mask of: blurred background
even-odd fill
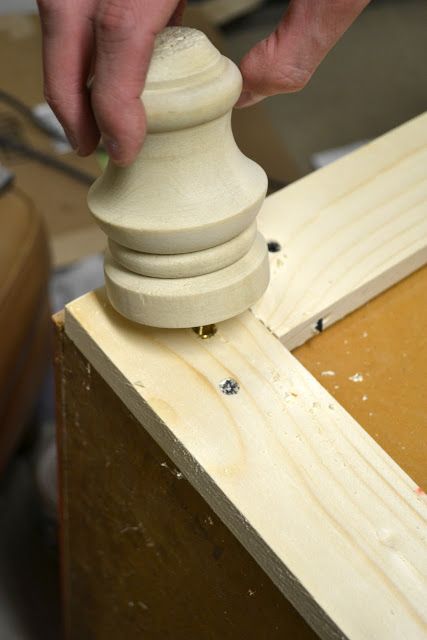
[[[73,155],[43,97],[39,26],[34,0],[1,0],[0,11],[0,640],[60,639],[60,603],[55,436],[55,412],[50,315],[72,299],[102,284],[102,252],[106,240],[89,215],[85,200],[88,187],[107,160],[101,151],[84,160]],[[427,104],[426,62],[427,58],[427,4],[425,0],[374,0],[323,63],[307,88],[297,94],[278,96],[234,115],[234,128],[240,148],[263,166],[269,177],[271,191],[280,188],[424,111]],[[220,50],[237,62],[250,46],[271,32],[288,4],[282,0],[194,0],[186,13],[186,24],[203,29]]]

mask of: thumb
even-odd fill
[[[251,106],[265,97],[281,93],[289,93],[301,90],[308,82],[322,60],[369,2],[369,0],[321,0],[317,2],[310,0],[291,0],[289,7],[275,31],[271,35],[254,46],[242,60],[240,66],[243,77],[243,90],[236,107]]]

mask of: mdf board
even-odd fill
[[[412,157],[415,138],[422,145],[426,119],[421,118],[377,141],[354,156],[304,180],[300,191],[285,190],[267,201],[263,227],[272,231],[271,239],[292,249],[311,224],[309,239],[335,233],[345,249],[349,236],[339,235],[345,227],[358,238],[361,204],[367,207],[363,222],[383,223],[378,211],[390,205],[389,216],[404,228],[408,215],[419,233],[406,235],[391,256],[384,248],[388,243],[368,243],[365,254],[373,266],[371,271],[358,270],[355,277],[348,269],[348,254],[336,245],[335,260],[341,283],[328,282],[329,257],[321,252],[317,255],[319,296],[291,323],[279,303],[277,313],[269,313],[273,300],[281,301],[280,286],[288,293],[285,273],[292,277],[303,253],[289,254],[289,267],[273,269],[272,284],[262,303],[252,312],[222,323],[213,339],[202,341],[191,331],[154,330],[127,322],[111,309],[102,291],[89,294],[66,307],[65,331],[83,356],[84,376],[66,355],[62,367],[62,458],[64,518],[75,518],[64,523],[65,585],[74,620],[79,609],[79,593],[96,573],[104,588],[80,604],[87,626],[106,615],[113,625],[124,615],[123,601],[113,618],[114,598],[108,599],[111,572],[107,567],[116,539],[116,523],[127,506],[122,496],[137,490],[131,481],[114,507],[114,518],[108,510],[113,483],[108,475],[114,455],[121,455],[119,476],[134,468],[141,469],[142,448],[114,446],[116,434],[105,451],[103,418],[90,427],[88,417],[80,421],[85,404],[97,403],[97,394],[90,381],[94,367],[137,421],[114,425],[127,439],[135,429],[146,430],[170,459],[164,461],[177,481],[184,475],[283,595],[283,607],[289,599],[320,637],[377,638],[426,638],[425,616],[427,555],[425,543],[425,493],[279,342],[313,335],[320,319],[325,319],[325,326],[425,262],[424,217],[413,214],[414,165],[406,163],[405,156]],[[252,636],[239,635],[234,624],[221,613],[221,632],[196,629],[195,637],[275,637],[272,631],[262,634],[262,610],[251,622]],[[295,218],[301,223],[293,243],[291,235],[283,235],[282,224],[289,228],[282,202],[292,203]],[[145,522],[133,519],[120,524],[121,529],[134,526],[135,544],[143,546]],[[298,276],[302,293],[311,286],[313,269],[299,268]],[[230,378],[239,382],[238,394],[224,395],[220,383]],[[73,475],[83,477],[82,507],[78,507]],[[75,385],[80,395],[69,410],[67,386]],[[167,631],[174,639],[176,612],[172,603]],[[340,224],[333,226],[336,201],[342,202]],[[185,582],[187,562],[181,552],[181,578]],[[305,298],[298,291],[293,301],[296,310]],[[86,434],[95,432],[97,445],[89,446]],[[84,522],[86,533],[76,534],[76,522]],[[138,624],[143,624],[145,607],[139,605]],[[425,207],[427,199],[417,192],[418,206]],[[319,344],[329,336],[327,331],[312,341]],[[374,226],[363,226],[368,236],[374,234]],[[393,188],[398,181],[405,186],[402,192]],[[119,580],[128,586],[130,578],[124,574]],[[400,163],[400,174],[388,173]],[[384,187],[388,187],[389,199],[384,202]],[[165,593],[161,583],[151,587]],[[416,183],[423,183],[415,167]],[[135,599],[128,606],[135,612]],[[253,612],[255,599],[247,607]],[[312,204],[307,216],[306,201]]]
[[[416,483],[420,487],[427,488],[427,336],[425,330],[427,314],[427,266],[419,270],[330,328],[319,337],[315,337],[293,352],[298,359],[332,395],[364,428]]]

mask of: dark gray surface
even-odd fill
[[[44,515],[36,488],[30,450],[17,455],[0,481],[0,640],[58,640],[60,636],[60,606],[57,549],[54,532],[52,525]]]

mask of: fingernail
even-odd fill
[[[237,108],[251,106],[263,100],[265,96],[249,91],[243,91],[240,97],[235,106]]]
[[[119,161],[120,149],[120,147],[117,141],[113,139],[106,136],[103,136],[104,143],[108,154],[113,161]]]

